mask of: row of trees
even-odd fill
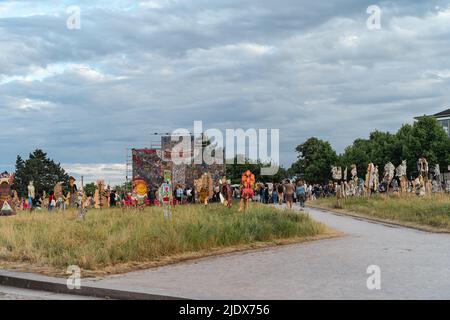
[[[278,171],[275,175],[271,176],[267,176],[261,175],[261,170],[263,167],[267,167],[270,165],[258,161],[254,161],[247,159],[244,161],[238,161],[238,156],[236,156],[231,164],[226,164],[226,173],[227,179],[231,180],[232,184],[240,184],[241,182],[242,175],[245,171],[250,170],[255,176],[256,181],[265,183],[268,182],[273,182],[277,183],[280,182],[287,177],[287,170],[281,166]],[[238,164],[244,162],[244,164]]]
[[[391,162],[396,166],[406,159],[408,163],[408,177],[414,177],[418,174],[416,163],[421,156],[427,158],[430,165],[439,164],[442,171],[446,171],[450,161],[450,138],[434,117],[423,117],[418,119],[413,125],[405,124],[394,134],[387,132],[373,131],[368,139],[356,139],[352,145],[348,146],[343,154],[338,155],[329,142],[315,138],[311,138],[296,148],[299,155],[297,160],[287,172],[291,175],[301,176],[311,183],[327,183],[331,178],[331,166],[340,166],[344,168],[356,163],[360,177],[365,174],[368,164],[372,162],[379,167],[382,173],[385,164]]]

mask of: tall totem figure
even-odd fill
[[[357,167],[354,163],[352,166],[351,164],[351,173],[350,190],[351,190],[350,195],[353,196],[357,195],[358,191],[358,176]]]
[[[62,184],[63,183],[59,182],[55,185],[54,189],[54,193],[56,201],[56,209],[60,211],[65,209],[65,199],[62,188]]]
[[[408,192],[408,186],[407,169],[407,161],[405,160],[403,160],[401,165],[399,165],[396,169],[396,176],[399,178],[400,182],[400,192],[403,196],[404,195]]]
[[[199,193],[200,203],[204,204],[206,206],[208,205],[208,201],[212,198],[214,192],[213,183],[213,179],[210,173],[205,172],[199,180],[199,183],[196,183],[200,186]]]
[[[16,209],[13,203],[13,200],[11,196],[11,186],[14,181],[14,174],[10,174],[5,172],[0,175],[0,216],[10,216],[16,214]]]
[[[16,190],[13,190],[12,193],[12,202],[14,210],[15,210],[20,207],[20,200],[18,194]]]
[[[433,170],[433,174],[432,189],[433,193],[437,193],[442,191],[441,178],[440,165],[438,164],[436,164]]]
[[[171,219],[172,217],[172,208],[171,206],[173,199],[172,181],[171,172],[166,170],[164,173],[164,181],[160,187],[158,193],[160,202],[163,207],[163,212],[165,222],[166,221]]]
[[[379,181],[378,168],[372,163],[370,163],[367,170],[365,184],[366,191],[369,196],[374,192],[377,192],[379,185]]]
[[[78,196],[77,187],[75,183],[76,180],[73,176],[69,177],[69,194],[66,196],[69,197],[69,207],[72,208],[76,208],[77,204]]]
[[[422,181],[423,187],[425,194],[430,193],[432,188],[431,184],[429,181],[429,167],[427,159],[424,157],[420,158],[417,163],[417,167],[419,175],[419,180]]]
[[[135,198],[137,207],[142,210],[145,208],[146,200],[148,192],[148,186],[146,182],[141,178],[135,178],[133,181],[133,197]]]
[[[101,209],[108,208],[109,206],[109,192],[107,188],[105,190],[105,184],[104,180],[97,180],[97,188],[94,195],[95,204],[95,208],[97,209]]]
[[[242,187],[241,195],[241,199],[239,211],[246,211],[251,200],[253,199],[254,195],[255,178],[254,174],[252,174],[250,170],[248,170],[242,175],[241,182],[241,189]]]
[[[32,181],[30,181],[28,187],[27,186],[28,194],[28,199],[30,211],[33,207],[33,203],[35,198],[35,191],[34,182]]]
[[[422,175],[419,175],[415,180],[414,182],[416,195],[420,197],[424,197],[426,195],[425,182],[425,181]]]
[[[388,193],[389,193],[391,184],[395,176],[395,166],[390,162],[385,165],[384,170],[383,184],[385,185],[386,191]]]
[[[419,175],[421,175],[424,179],[428,179],[429,169],[429,167],[427,159],[424,157],[421,158],[420,157],[417,163],[417,167]]]
[[[340,181],[342,178],[342,168],[340,167],[333,166],[331,170],[332,176],[333,179],[337,181]]]

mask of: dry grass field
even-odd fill
[[[68,265],[78,265],[86,275],[98,275],[123,272],[217,254],[281,244],[305,241],[335,235],[323,225],[314,221],[307,215],[283,211],[267,206],[253,204],[246,213],[239,213],[236,206],[229,210],[219,205],[212,205],[206,208],[199,205],[174,207],[172,221],[164,221],[162,208],[156,207],[147,208],[143,211],[124,211],[120,209],[90,210],[84,221],[78,219],[76,211],[54,212],[21,212],[17,216],[0,218],[0,265],[6,268],[37,272],[54,275],[64,275]]]

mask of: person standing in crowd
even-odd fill
[[[220,197],[220,185],[218,184],[217,183],[214,187],[213,198],[213,202],[217,203],[221,202]]]
[[[109,201],[110,199],[110,207],[116,207],[116,194],[115,190],[112,190],[110,194]]]
[[[147,199],[149,200],[150,206],[153,206],[155,203],[155,196],[154,189],[152,185],[149,185],[148,191],[147,194]]]
[[[279,183],[277,188],[278,198],[278,204],[281,205],[283,204],[284,196],[284,188],[283,183]]]
[[[268,203],[272,203],[272,199],[273,199],[272,195],[274,190],[274,184],[272,183],[268,183]]]
[[[188,204],[192,204],[193,202],[193,191],[191,187],[189,186],[188,186],[185,191],[186,195],[187,202]]]
[[[264,185],[260,184],[262,185],[259,185],[258,195],[259,197],[259,202],[262,203],[264,202]]]
[[[297,184],[296,191],[298,201],[301,208],[303,208],[305,207],[306,197],[306,188],[304,183],[300,180]]]
[[[269,188],[268,184],[265,184],[264,187],[264,203],[267,204],[269,203]]]
[[[35,197],[33,201],[33,203],[31,207],[33,211],[34,210],[41,211],[42,207],[42,198],[40,194],[38,192]]]
[[[175,192],[176,200],[177,204],[182,204],[184,191],[180,184],[177,184],[177,186]]]
[[[277,204],[278,202],[278,196],[277,189],[278,185],[276,185],[272,191],[272,202],[273,204]]]
[[[294,196],[295,190],[294,186],[289,179],[286,181],[285,190],[285,194],[287,206],[288,209],[292,209],[293,207]]]
[[[310,201],[314,200],[313,195],[313,187],[310,183],[308,186],[307,184],[307,202],[308,200]]]
[[[54,192],[55,191],[51,191],[49,196],[48,211],[50,212],[54,211],[53,210],[56,206],[56,198]]]
[[[195,184],[191,187],[192,199],[192,204],[195,204],[196,203],[197,195],[196,188]]]

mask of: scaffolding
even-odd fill
[[[133,148],[126,148],[125,163],[125,170],[126,184],[128,187],[133,178]],[[151,133],[150,145],[150,149],[154,149],[158,151],[156,152],[161,152],[162,146],[161,137],[164,136],[168,136],[171,134],[169,133],[153,133],[152,135]],[[130,192],[132,191],[130,190],[126,190]]]
[[[170,133],[156,132],[150,134],[150,149],[155,150],[160,157],[160,158],[164,158],[162,147],[162,143],[163,137],[169,137],[174,135]],[[126,163],[125,169],[126,185],[129,186],[133,179],[133,150],[136,148],[126,148],[125,165]],[[198,143],[198,139],[194,139],[194,144]],[[199,142],[203,144],[202,139],[203,141],[203,133],[202,138]],[[188,134],[192,137],[195,136],[191,133]],[[126,190],[131,191],[132,190]]]
[[[160,150],[162,149],[162,142],[161,137],[169,135],[168,133],[162,134],[164,133],[153,133],[151,136],[151,142],[150,147],[151,149]]]
[[[132,160],[132,150],[134,149],[128,148],[126,150],[126,164],[125,168],[126,172],[125,171],[126,182],[126,186],[128,186],[130,181],[132,180],[132,169],[133,165]],[[130,190],[125,190],[128,191],[132,191]]]

